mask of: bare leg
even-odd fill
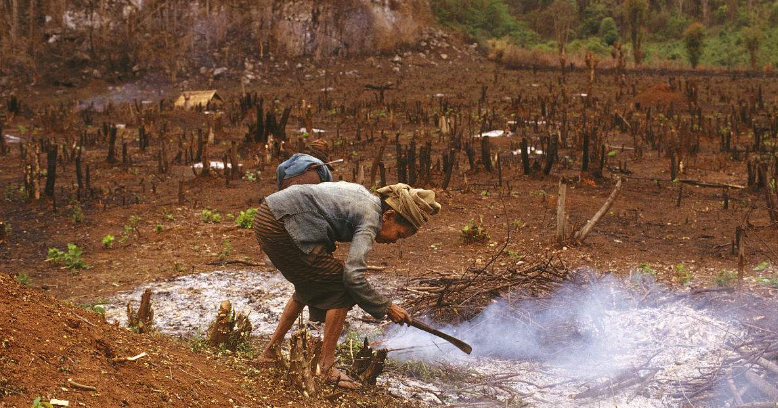
[[[327,310],[326,314],[324,330],[324,335],[319,363],[322,369],[325,374],[334,364],[334,354],[337,342],[343,329],[343,327],[348,310],[348,308],[342,308],[340,309],[331,309]]]
[[[285,306],[277,327],[259,360],[270,361],[274,358],[270,349],[275,345],[280,345],[286,334],[291,328],[303,309],[305,304],[298,302],[291,297]]]
[[[355,389],[360,387],[360,384],[356,382],[344,373],[334,367],[334,354],[338,339],[342,331],[346,316],[349,308],[341,308],[327,310],[325,321],[324,336],[319,363],[321,368],[321,371],[326,377],[335,381],[337,385],[343,388]]]

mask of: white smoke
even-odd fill
[[[636,275],[626,280],[610,276],[582,284],[568,284],[549,298],[512,300],[507,296],[495,301],[473,320],[454,326],[441,327],[443,331],[462,339],[474,348],[469,357],[444,341],[416,329],[396,326],[386,333],[384,346],[391,350],[390,359],[452,363],[483,374],[529,371],[522,377],[542,386],[568,380],[567,386],[555,391],[543,388],[543,398],[547,399],[556,392],[565,400],[595,384],[601,383],[638,367],[645,367],[655,371],[654,386],[642,391],[656,393],[655,398],[629,404],[626,397],[617,406],[658,406],[668,402],[668,395],[679,390],[672,385],[698,375],[701,368],[718,363],[728,354],[726,342],[740,339],[744,335],[737,323],[723,320],[710,310],[699,309],[686,297],[667,290],[652,282],[650,277]],[[655,384],[668,384],[663,390]],[[529,391],[524,385],[522,391]]]

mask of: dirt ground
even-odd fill
[[[0,247],[1,271],[10,276],[27,275],[32,289],[21,287],[3,276],[0,329],[3,349],[0,406],[28,406],[37,395],[80,401],[89,406],[173,406],[255,406],[257,400],[273,406],[300,403],[298,398],[278,391],[280,380],[270,372],[231,358],[194,353],[162,336],[137,335],[101,322],[98,315],[66,304],[94,304],[146,282],[221,268],[219,258],[265,264],[251,229],[240,229],[232,219],[275,190],[274,170],[277,159],[265,165],[262,146],[247,146],[240,152],[244,171],[259,172],[256,181],[195,178],[190,166],[171,164],[169,173],[157,172],[157,153],[161,122],[168,122],[167,137],[173,142],[185,129],[208,128],[209,116],[198,112],[165,111],[151,128],[152,146],[143,153],[135,142],[137,127],[128,107],[136,93],[121,99],[129,85],[94,81],[81,90],[62,92],[45,85],[15,91],[28,110],[8,118],[2,132],[28,139],[46,137],[61,141],[81,133],[81,114],[76,112],[62,121],[72,127],[57,134],[41,118],[46,106],[112,98],[116,102],[112,112],[94,113],[94,123],[124,123],[131,164],[106,164],[106,142],[84,149],[84,162],[89,164],[96,197],[80,201],[83,220],[75,223],[75,164],[66,160],[57,166],[56,199],[24,200],[20,188],[24,177],[18,144],[0,162],[0,187],[5,194],[0,209],[0,219],[7,224],[8,238]],[[689,271],[693,287],[712,286],[721,272],[739,267],[731,246],[737,226],[746,225],[745,266],[747,287],[772,295],[772,288],[756,280],[772,269],[756,267],[774,259],[777,237],[764,204],[764,192],[730,187],[727,210],[723,208],[723,190],[670,181],[669,158],[647,147],[639,158],[629,133],[611,129],[606,142],[608,149],[604,178],[596,179],[580,172],[581,151],[563,147],[551,175],[524,175],[520,161],[504,161],[501,186],[496,173],[470,167],[462,152],[447,192],[440,189],[442,171],[434,168],[429,188],[436,188],[443,210],[420,234],[393,245],[377,245],[368,262],[386,268],[369,278],[382,280],[381,273],[409,280],[437,272],[455,272],[486,263],[509,240],[495,268],[558,254],[569,268],[586,267],[623,274],[639,268],[653,271],[661,282],[679,286],[686,282],[678,270]],[[494,112],[493,129],[506,129],[518,97],[529,118],[538,113],[541,101],[559,97],[558,73],[502,70],[468,52],[452,52],[448,56],[405,54],[399,63],[387,56],[313,63],[308,61],[266,62],[260,80],[246,87],[282,107],[295,106],[286,131],[291,139],[303,138],[296,130],[305,127],[301,101],[313,104],[313,124],[335,148],[330,157],[347,159],[335,167],[335,177],[353,182],[358,162],[369,168],[383,131],[389,141],[384,157],[388,182],[396,182],[394,133],[405,146],[415,134],[433,142],[433,167],[446,146],[431,118],[445,104],[473,113],[479,105]],[[759,85],[773,107],[778,84],[754,78],[717,77],[694,77],[706,117],[726,116],[736,101],[754,100]],[[746,162],[720,152],[718,135],[703,135],[699,154],[685,161],[680,179],[746,186]],[[604,203],[619,176],[625,177],[621,195],[584,243],[559,245],[554,242],[559,177],[570,179],[567,198],[570,232],[581,227]],[[612,111],[627,112],[640,92],[656,88],[667,94],[668,77],[633,73],[622,90],[611,73],[601,75],[591,96]],[[80,246],[89,269],[73,270],[46,261],[49,248],[65,249],[69,242]],[[232,142],[241,143],[247,127],[226,121],[223,131],[219,131],[209,157],[217,161]],[[587,75],[576,72],[568,74],[566,89],[571,113],[582,110]],[[463,245],[460,230],[471,220],[481,224],[490,238],[483,243]],[[242,90],[238,78],[228,77],[213,84],[228,104],[234,103]],[[138,81],[132,88],[154,89],[169,102],[177,93],[174,85]],[[521,136],[491,138],[493,152],[515,150]],[[386,92],[384,105],[365,84],[395,83],[395,89]],[[145,350],[150,358],[132,363],[111,363],[108,357],[135,355]],[[100,385],[98,393],[73,391],[66,380]],[[360,406],[401,404],[382,393]],[[200,216],[205,208],[222,214],[220,223],[204,223]],[[362,394],[345,392],[345,406],[355,406]],[[189,80],[190,89],[208,87],[207,78]],[[428,124],[409,121],[420,108]],[[116,239],[109,249],[101,241],[109,233]],[[744,146],[752,142],[744,136],[732,142]],[[186,199],[179,205],[179,181]],[[527,135],[540,149],[538,134]],[[371,118],[356,120],[352,110]],[[629,171],[616,174],[623,162]],[[399,303],[407,293],[394,293]],[[337,252],[344,257],[345,243]]]

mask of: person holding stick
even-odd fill
[[[260,359],[264,361],[273,361],[272,347],[279,345],[307,304],[311,320],[324,322],[324,335],[319,362],[322,375],[342,388],[359,388],[359,384],[335,367],[334,352],[348,312],[355,304],[378,320],[386,316],[397,324],[412,323],[408,312],[374,289],[366,279],[367,264],[366,258],[375,243],[391,243],[412,236],[441,209],[433,191],[413,188],[405,184],[395,184],[378,189],[376,196],[361,185],[342,181],[294,185],[266,197],[255,215],[254,229],[261,248],[284,277],[294,285],[295,291],[285,307],[278,325]],[[333,257],[337,242],[351,242],[345,263]]]

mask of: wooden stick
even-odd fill
[[[147,352],[143,352],[135,356],[129,357],[118,357],[111,360],[114,362],[128,362],[135,361],[143,357],[147,356]]]
[[[566,222],[565,206],[567,185],[567,181],[565,178],[561,178],[559,182],[559,191],[557,201],[557,217],[556,240],[559,245],[563,244],[565,239],[565,230]]]
[[[97,391],[97,389],[93,386],[86,385],[78,383],[69,378],[68,383],[74,388],[86,391]]]
[[[610,208],[619,194],[622,184],[623,179],[620,177],[613,191],[605,203],[600,209],[574,236],[575,240],[579,242],[583,242],[594,226]]]

